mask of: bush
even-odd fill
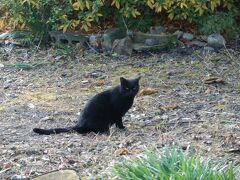
[[[126,21],[128,26],[133,28],[148,29],[149,26],[154,25],[160,21],[162,17],[166,17],[170,20],[182,20],[190,22],[198,22],[198,17],[203,17],[198,24],[201,25],[201,22],[208,21],[205,17],[214,14],[219,11],[236,13],[238,5],[237,1],[231,0],[222,1],[222,0],[181,0],[176,1],[164,0],[136,0],[132,1],[126,0],[111,0],[109,1],[103,0],[26,0],[1,0],[0,9],[0,14],[2,14],[0,21],[0,27],[8,21],[13,28],[22,29],[29,29],[37,34],[44,35],[51,30],[61,30],[64,32],[68,30],[77,30],[81,29],[87,31],[91,29],[92,25],[96,25],[100,22],[104,23],[105,22],[117,23],[122,25],[122,16]],[[230,25],[228,23],[223,29],[224,29]],[[207,32],[210,30],[203,30]]]
[[[210,15],[201,16],[195,20],[198,26],[199,31],[204,34],[208,35],[214,33],[218,33],[225,34],[228,36],[232,37],[236,36],[239,30],[238,29],[237,24],[235,20],[235,16],[231,13],[221,12],[217,12],[217,13]]]
[[[153,153],[147,152],[142,156],[137,158],[126,160],[121,163],[116,164],[113,169],[113,173],[117,178],[127,180],[137,179],[146,180],[157,179],[167,180],[169,179],[174,180],[178,180],[195,179],[193,180],[201,179],[205,179],[214,180],[212,179],[221,180],[234,180],[235,178],[234,170],[232,167],[224,168],[218,165],[213,165],[212,161],[204,161],[200,158],[195,155],[192,155],[188,153],[184,153],[181,151],[174,148],[170,150],[166,149],[162,154],[158,153]]]

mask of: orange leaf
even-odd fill
[[[157,90],[151,88],[148,88],[140,90],[140,93],[139,91],[138,96],[142,96],[151,95],[157,93]]]
[[[116,155],[125,155],[130,154],[129,150],[125,148],[121,148],[123,149],[117,149],[115,152]]]

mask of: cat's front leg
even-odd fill
[[[125,126],[123,125],[122,118],[121,118],[117,120],[116,123],[116,127],[120,129],[125,129]]]

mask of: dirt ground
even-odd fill
[[[13,48],[6,48],[0,47],[0,53],[0,168],[0,179],[9,179],[15,175],[20,175],[31,178],[57,169],[74,169],[78,172],[81,179],[100,178],[111,179],[111,169],[114,164],[124,158],[135,156],[148,148],[154,147],[159,148],[175,144],[185,149],[189,148],[205,158],[211,158],[224,164],[233,163],[239,173],[240,152],[240,51],[224,50],[217,53],[210,53],[197,50],[187,55],[175,51],[169,52],[141,54],[134,55],[130,58],[115,56],[108,56],[84,52],[52,49],[44,50]],[[154,94],[137,96],[133,106],[124,118],[124,123],[128,130],[119,130],[112,126],[110,136],[92,134],[80,135],[75,133],[46,136],[41,136],[32,132],[33,127],[47,128],[72,126],[76,121],[81,110],[89,99],[95,94],[118,84],[120,75],[127,78],[135,77],[141,75],[141,89],[149,89]],[[29,68],[25,63],[32,64]]]

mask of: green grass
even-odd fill
[[[232,166],[227,167],[223,167],[219,165],[214,164],[211,160],[204,161],[199,157],[193,154],[187,153],[182,151],[175,148],[171,149],[167,148],[162,153],[158,152],[152,153],[148,152],[139,157],[126,160],[120,163],[116,164],[113,168],[113,174],[116,179],[133,180],[152,180],[156,179],[163,180],[232,180],[236,179],[235,177],[234,170]]]

